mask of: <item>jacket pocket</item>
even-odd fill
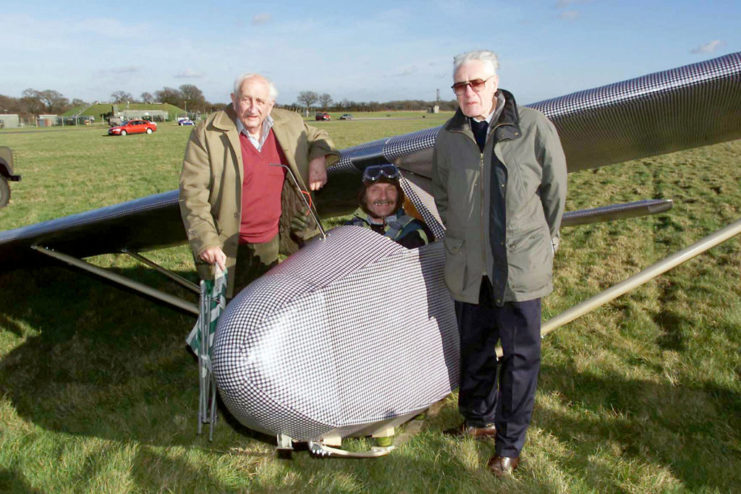
[[[445,259],[444,276],[447,287],[454,295],[462,293],[465,284],[466,258],[463,240],[448,236],[444,237],[445,255]]]
[[[553,258],[553,249],[547,225],[543,224],[542,226],[513,234],[511,241],[508,245],[509,282],[512,289],[515,293],[525,294],[541,290],[551,283],[551,278]]]

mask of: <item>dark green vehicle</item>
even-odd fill
[[[0,209],[8,204],[10,197],[9,181],[19,181],[22,176],[13,174],[13,156],[10,148],[2,146],[0,149]]]

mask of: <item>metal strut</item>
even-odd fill
[[[640,272],[587,300],[570,308],[558,315],[550,319],[541,326],[541,337],[611,301],[618,297],[655,278],[669,270],[730,239],[741,232],[741,218],[726,227],[671,255]],[[498,358],[502,356],[502,349],[498,346],[497,351]]]
[[[126,254],[161,273],[182,286],[200,295],[200,289],[198,285],[182,277],[146,258],[137,252],[130,251],[124,248],[121,252]]]
[[[198,306],[179,298],[117,274],[71,256],[53,250],[43,246],[33,245],[30,247],[38,252],[108,280],[169,304],[186,311],[198,315],[199,313]]]
[[[718,245],[741,233],[741,218],[726,227],[675,253],[658,262],[618,284],[548,320],[542,327],[541,334],[543,336],[589,312],[628,292],[673,268]]]

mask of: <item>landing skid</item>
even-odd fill
[[[340,430],[332,431],[324,435],[321,439],[305,443],[310,453],[315,457],[326,458],[332,457],[341,458],[376,458],[385,456],[421,431],[424,420],[424,409],[420,415],[419,411],[384,421],[372,424],[365,428],[350,435],[349,437],[365,437],[369,436],[375,440],[376,445],[365,451],[349,451],[341,448],[343,438]],[[278,434],[276,452],[280,458],[290,459],[294,450],[294,441],[288,435]],[[404,430],[401,434],[396,434],[397,428],[406,423]]]

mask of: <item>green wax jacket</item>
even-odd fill
[[[437,137],[433,160],[433,192],[438,210],[446,227],[445,247],[446,251],[445,278],[447,286],[456,300],[477,304],[482,276],[488,276],[494,287],[494,296],[497,306],[509,301],[526,301],[544,296],[552,291],[552,261],[558,241],[566,194],[566,167],[565,158],[555,127],[544,115],[535,110],[517,106],[511,93],[501,90],[505,97],[505,104],[498,120],[492,124],[482,153],[475,140],[468,119],[459,110],[443,127]],[[500,189],[491,194],[493,184]],[[492,224],[503,226],[492,231]]]

